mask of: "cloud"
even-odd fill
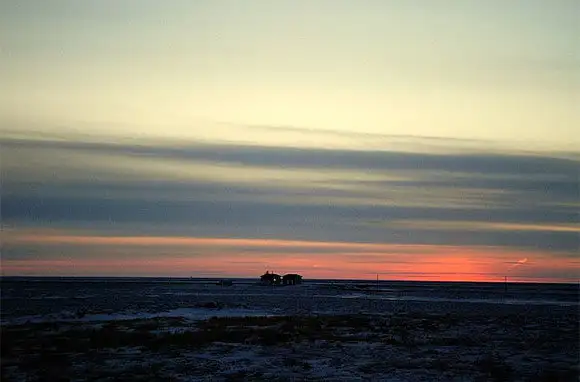
[[[528,258],[525,258],[518,260],[513,264],[512,265],[508,271],[508,272],[522,265],[527,263],[528,262]]]
[[[577,173],[580,163],[577,159],[544,153],[535,155],[513,152],[491,153],[432,153],[322,149],[181,143],[170,147],[165,142],[144,144],[43,140],[8,139],[2,141],[2,212],[4,225],[57,227],[88,226],[125,233],[140,232],[153,236],[161,234],[294,240],[373,242],[434,245],[495,245],[533,250],[548,250],[558,254],[575,252],[579,245],[577,230],[578,182]]]
[[[580,224],[541,224],[519,223],[488,222],[466,221],[423,220],[415,220],[409,219],[407,220],[394,221],[382,224],[387,226],[417,229],[442,231],[449,230],[472,231],[495,231],[546,232],[561,232],[580,233]]]
[[[236,164],[252,166],[329,169],[404,170],[421,170],[425,171],[440,170],[474,174],[541,175],[562,176],[566,177],[576,173],[579,160],[572,158],[552,157],[548,155],[513,152],[488,153],[484,152],[468,153],[424,153],[408,151],[364,150],[351,150],[329,149],[223,144],[179,144],[173,141],[170,146],[161,144],[155,145],[148,144],[138,145],[97,142],[13,139],[2,141],[3,147],[39,149],[68,150],[89,153],[95,153],[101,156],[112,155],[134,156],[144,158],[168,158],[183,161],[201,161]]]

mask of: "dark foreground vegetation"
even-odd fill
[[[208,380],[216,381],[257,380],[279,381],[304,380],[382,380],[557,381],[578,381],[579,337],[577,315],[544,316],[498,315],[490,316],[402,313],[394,315],[328,315],[214,318],[204,321],[193,322],[180,318],[162,318],[86,323],[62,322],[15,325],[2,327],[2,381],[175,381]]]

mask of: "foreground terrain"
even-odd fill
[[[59,322],[15,325],[3,328],[2,339],[2,380],[7,381],[40,380],[114,381],[131,380],[183,381],[290,380],[468,380],[576,381],[578,377],[578,326],[573,315],[556,318],[502,315],[487,317],[483,316],[399,313],[394,315],[342,315],[223,317],[193,322],[177,317],[164,317],[94,323],[86,322]]]
[[[295,287],[272,288],[240,283],[230,287],[220,287],[205,281],[197,283],[152,280],[125,281],[31,280],[2,281],[1,381],[357,381],[577,381],[579,374],[578,290],[576,286],[512,285],[506,295],[503,285],[484,284],[386,283],[382,286],[341,283],[307,284]]]

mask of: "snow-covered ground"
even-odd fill
[[[500,285],[494,289],[487,286],[448,287],[407,285],[377,288],[354,284],[306,284],[290,287],[261,287],[248,282],[222,288],[208,283],[67,283],[6,282],[2,283],[2,381],[45,380],[105,381],[136,380],[182,381],[289,380],[349,381],[354,380],[398,381],[456,381],[505,380],[538,381],[550,380],[577,381],[579,369],[578,291],[574,287],[554,290],[512,286],[508,295]]]

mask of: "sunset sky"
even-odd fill
[[[502,281],[506,275],[513,281],[577,282],[580,277],[580,27],[580,2],[573,0],[462,0],[335,0],[295,1],[9,0],[0,2],[0,71],[1,275],[257,277],[265,271],[301,273],[306,278],[336,278],[385,279]]]

